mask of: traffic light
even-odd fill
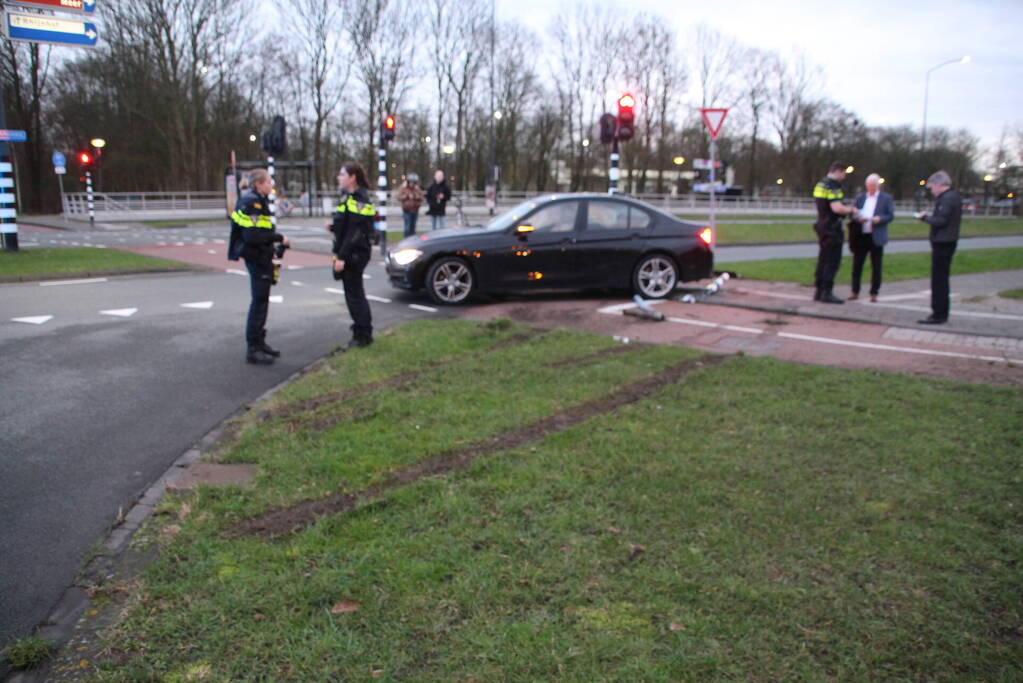
[[[630,94],[625,92],[618,100],[618,140],[623,141],[630,140],[634,134],[634,114],[635,98]]]
[[[281,156],[286,150],[286,123],[284,118],[280,116],[275,116],[272,121],[270,130],[262,132],[261,141],[261,147],[269,156]]]
[[[393,115],[387,115],[385,119],[382,121],[380,130],[381,136],[381,141],[385,142],[393,140],[395,136],[395,130],[396,120]]]
[[[94,169],[95,159],[92,153],[86,150],[81,150],[75,153],[75,157],[79,170],[79,180],[82,182],[86,182],[86,173],[91,173]]]
[[[615,116],[609,113],[604,113],[599,120],[600,134],[600,141],[604,144],[610,144],[614,139],[616,123]]]

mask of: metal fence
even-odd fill
[[[220,218],[228,215],[225,194],[214,191],[181,192],[94,193],[94,209],[97,220],[114,221],[151,220],[186,218]],[[815,211],[814,199],[806,197],[766,197],[718,196],[715,203],[716,214],[724,216],[763,215],[813,215]],[[702,215],[709,213],[709,198],[705,195],[681,195],[646,193],[630,195],[671,213]],[[338,199],[336,192],[316,192],[302,204],[290,199],[290,216],[322,216],[328,214]],[[71,219],[88,219],[86,193],[66,193],[64,197],[64,212]],[[476,215],[488,213],[484,192],[459,192],[454,198],[461,201],[465,211]],[[497,212],[530,198],[552,194],[548,192],[522,191],[502,191],[498,196]],[[1019,207],[976,206],[964,208],[964,215],[975,216],[1008,217],[1019,214]],[[911,215],[915,209],[913,200],[896,202],[896,214]],[[399,209],[392,203],[389,207],[393,216]]]

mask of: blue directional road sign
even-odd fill
[[[4,22],[4,28],[7,35],[11,40],[15,40],[62,45],[70,45],[82,47],[95,47],[99,36],[95,23],[80,20],[60,18],[53,16],[21,14],[8,12]]]
[[[9,142],[23,142],[27,141],[27,133],[23,130],[0,129],[0,141]]]
[[[56,167],[62,167],[66,166],[66,160],[65,155],[58,151],[54,151],[51,158],[52,164]]]

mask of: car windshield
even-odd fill
[[[497,216],[484,227],[488,231],[502,231],[509,228],[531,211],[545,201],[548,197],[539,197],[527,200]]]

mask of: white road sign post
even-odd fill
[[[715,203],[716,187],[715,175],[716,155],[716,140],[729,109],[714,108],[700,109],[702,118],[711,136],[710,149],[710,169],[709,177],[710,183],[709,219],[712,235],[712,249],[716,247]]]

